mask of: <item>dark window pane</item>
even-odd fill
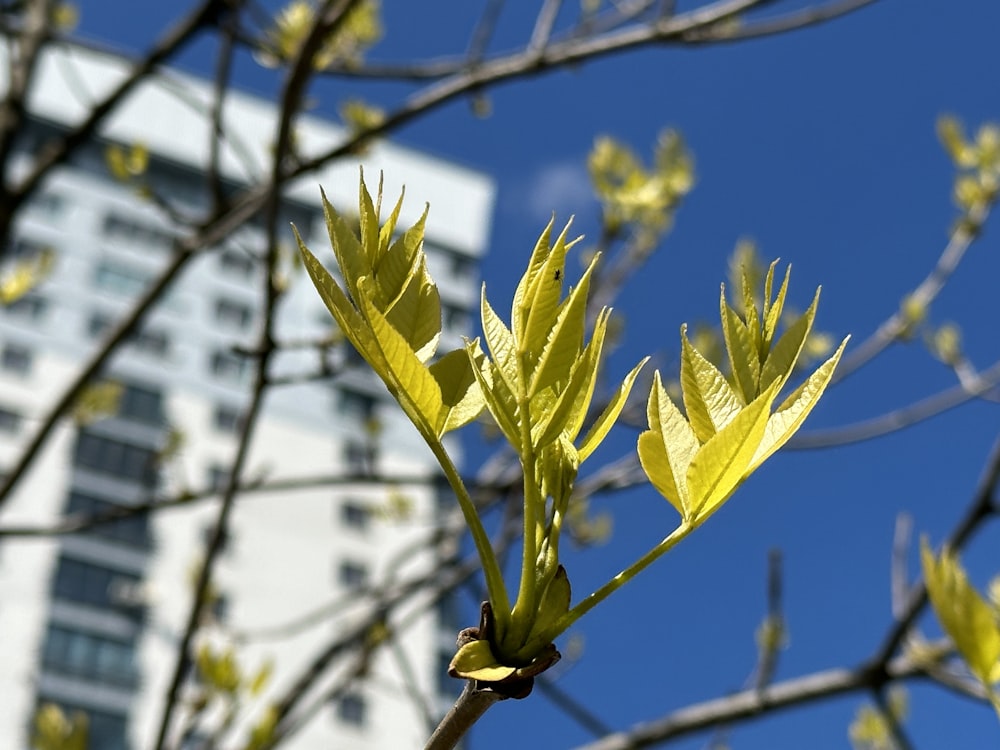
[[[218,431],[234,434],[239,432],[243,425],[243,416],[241,411],[236,408],[224,405],[219,405],[215,407],[213,415],[213,425]]]
[[[22,418],[18,412],[4,407],[0,407],[0,433],[14,434],[18,432],[21,426]]]
[[[341,507],[341,519],[343,524],[348,527],[361,531],[366,531],[370,523],[372,512],[368,505],[356,500],[346,500]]]
[[[75,458],[76,465],[124,479],[139,482],[146,486],[153,486],[156,481],[156,453],[152,450],[84,431],[78,434]]]
[[[0,356],[0,367],[8,371],[23,375],[29,374],[30,372],[33,360],[33,354],[30,348],[11,343],[7,343],[4,347]]]
[[[43,651],[43,666],[49,671],[120,687],[133,687],[137,682],[137,672],[135,668],[135,643],[53,624],[49,629]]]
[[[366,703],[363,697],[356,693],[349,693],[339,698],[337,711],[339,719],[344,723],[356,726],[363,726],[366,722]]]
[[[149,424],[160,425],[163,421],[162,394],[159,390],[133,384],[124,384],[121,399],[119,405],[119,416]]]
[[[212,354],[210,364],[211,372],[219,379],[238,384],[245,382],[250,370],[250,361],[230,351],[217,351]]]
[[[231,275],[242,278],[246,278],[252,275],[254,270],[254,261],[246,255],[236,251],[228,250],[219,255],[219,260],[222,270]]]
[[[141,598],[138,594],[140,581],[138,576],[82,561],[60,557],[53,584],[53,594],[54,598],[111,610],[135,619],[141,619],[143,612]]]
[[[150,544],[148,515],[144,513],[113,520],[98,524],[87,529],[81,533],[114,540],[135,546],[146,547]],[[78,492],[71,492],[66,509],[67,514],[78,514],[86,517],[102,515],[121,506]]]
[[[231,299],[217,299],[216,304],[215,315],[218,322],[224,326],[240,330],[244,329],[251,323],[253,314],[251,308],[247,305]]]
[[[109,214],[105,219],[103,228],[104,236],[113,241],[123,243],[134,249],[141,250],[149,249],[162,250],[170,248],[172,244],[172,238],[169,233],[160,229],[150,226],[144,222],[117,214]]]
[[[169,353],[170,345],[170,340],[168,334],[162,330],[153,329],[151,330],[143,330],[134,335],[130,340],[137,350],[158,357],[164,357]]]
[[[48,307],[48,303],[46,299],[35,294],[31,293],[21,297],[8,305],[6,309],[10,314],[27,319],[36,320],[40,320],[46,312]]]
[[[339,573],[339,579],[341,584],[348,588],[361,588],[366,584],[368,576],[366,567],[361,563],[350,561],[344,561],[340,564]]]

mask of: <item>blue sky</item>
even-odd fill
[[[782,37],[708,48],[645,50],[502,86],[489,93],[493,115],[478,120],[460,100],[401,130],[397,140],[487,171],[500,189],[491,250],[482,270],[495,301],[509,293],[548,214],[576,214],[578,230],[594,234],[596,205],[585,189],[584,159],[597,134],[612,134],[646,156],[664,125],[680,129],[696,157],[697,185],[679,212],[675,229],[619,304],[627,334],[608,371],[619,376],[650,350],[675,351],[680,323],[713,318],[728,256],[739,237],[755,238],[763,256],[793,263],[792,300],[803,308],[817,285],[824,285],[818,326],[835,334],[866,338],[926,274],[944,247],[956,212],[951,202],[953,169],[934,136],[937,116],[951,112],[973,129],[986,120],[1000,121],[1000,79],[996,73],[1000,5],[990,0],[884,0],[843,20]],[[616,729],[739,688],[755,662],[753,632],[763,614],[767,551],[775,546],[785,553],[785,606],[791,635],[777,678],[860,662],[875,649],[889,623],[889,557],[895,518],[902,509],[914,514],[915,529],[937,543],[963,514],[1000,423],[996,404],[977,402],[890,437],[831,450],[779,454],[751,479],[704,529],[581,622],[581,659],[560,666],[562,687]],[[806,429],[845,424],[896,408],[954,384],[952,375],[915,344],[896,347],[828,394]],[[995,320],[1000,255],[993,220],[931,312],[933,322],[959,322],[971,362],[984,369],[1000,356]],[[601,583],[672,528],[672,511],[653,491],[644,488],[598,501],[616,517],[612,543],[570,557],[566,565],[578,596]],[[482,2],[411,3],[386,0],[387,36],[373,58],[460,52]],[[747,750],[802,747],[831,750],[848,747],[847,727],[861,698],[847,698],[785,713],[733,729],[731,747]],[[590,738],[538,693],[526,701],[499,705],[475,729],[473,749],[571,747]],[[994,714],[934,688],[914,686],[910,724],[917,747],[993,747],[1000,732]],[[133,4],[110,0],[83,11],[82,32],[135,49],[176,12],[172,3],[155,3],[136,15]],[[325,83],[314,92],[324,111],[350,95],[390,104],[401,88],[348,82]],[[1000,569],[992,527],[972,544],[966,556],[978,584]],[[530,33],[529,3],[511,3],[498,33],[498,48],[507,48]],[[239,85],[266,94],[271,81],[247,63],[238,68]],[[634,436],[622,433],[602,456],[613,458],[632,449]],[[190,70],[206,72],[204,50],[198,46],[181,61]],[[671,744],[672,748],[704,748],[705,735]]]

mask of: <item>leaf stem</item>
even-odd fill
[[[554,641],[556,637],[567,630],[581,617],[616,591],[677,544],[693,531],[697,526],[683,521],[677,528],[633,564],[623,570],[572,608],[557,621],[545,635],[546,642]]]
[[[524,361],[527,354],[519,352],[519,379],[518,408],[520,420],[521,445],[519,451],[523,474],[523,533],[521,574],[517,598],[511,616],[512,631],[510,635],[512,649],[518,649],[528,636],[533,617],[538,608],[536,597],[536,568],[539,540],[539,507],[542,503],[536,475],[536,459],[531,434],[530,398],[527,392],[527,367]]]
[[[490,540],[467,489],[464,484],[458,471],[440,440],[425,436],[426,441],[434,454],[456,496],[465,520],[473,539],[482,567],[489,597],[501,631],[506,623],[510,610],[509,599],[500,568]]]

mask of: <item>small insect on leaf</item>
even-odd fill
[[[554,272],[554,280],[558,282],[561,278],[562,273],[561,269],[556,269]]]

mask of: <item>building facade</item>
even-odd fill
[[[433,477],[434,461],[379,384],[343,347],[302,346],[281,350],[243,476],[269,486],[240,496],[216,570],[210,613],[198,638],[219,653],[231,645],[245,673],[273,663],[273,676],[227,737],[238,737],[268,701],[277,700],[332,639],[371,617],[372,597],[361,594],[434,571],[435,557],[427,542],[440,517]],[[16,460],[51,404],[171,260],[176,229],[159,204],[194,213],[205,199],[204,165],[209,154],[208,83],[167,71],[132,94],[93,141],[53,175],[19,218],[8,257],[24,259],[49,250],[55,264],[39,287],[0,311],[0,470]],[[217,495],[149,515],[134,515],[69,535],[0,538],[0,748],[30,748],[34,714],[45,703],[87,713],[93,750],[140,750],[153,742],[193,593],[193,577],[220,505]],[[240,352],[253,347],[261,320],[262,228],[253,222],[193,260],[102,375],[122,386],[116,409],[96,421],[64,419],[0,511],[0,528],[46,526],[70,514],[87,514],[221,488],[233,459],[250,393],[253,362]],[[434,695],[442,668],[442,643],[453,643],[432,606],[415,599],[388,622],[399,648],[378,650],[364,670],[336,660],[305,696],[302,726],[287,746],[307,750],[418,747],[427,736],[427,710],[413,694]],[[441,293],[446,335],[454,345],[470,325],[478,305],[477,262],[487,242],[495,188],[484,175],[388,144],[377,144],[363,160],[370,184],[384,171],[388,201],[406,184],[407,199],[399,226],[409,226],[430,202],[425,248]],[[25,155],[81,120],[92,103],[126,74],[126,62],[105,52],[65,45],[42,59],[30,104],[32,127],[19,144]],[[235,92],[228,98],[220,173],[234,191],[264,173],[277,122],[271,103]],[[319,184],[340,207],[356,206],[359,164],[341,162],[289,187],[283,210],[318,256],[332,260],[319,201]],[[332,334],[332,320],[306,277],[288,264],[289,286],[277,317],[279,340],[311,342]],[[111,174],[105,161],[108,144],[147,146],[152,159],[144,177],[162,199],[153,202]],[[318,153],[344,136],[330,123],[308,118],[296,133],[303,153]],[[191,724],[186,746],[196,748],[221,718],[216,709]],[[372,471],[400,478],[392,488],[352,478]],[[178,715],[182,722],[196,696],[186,692]]]

